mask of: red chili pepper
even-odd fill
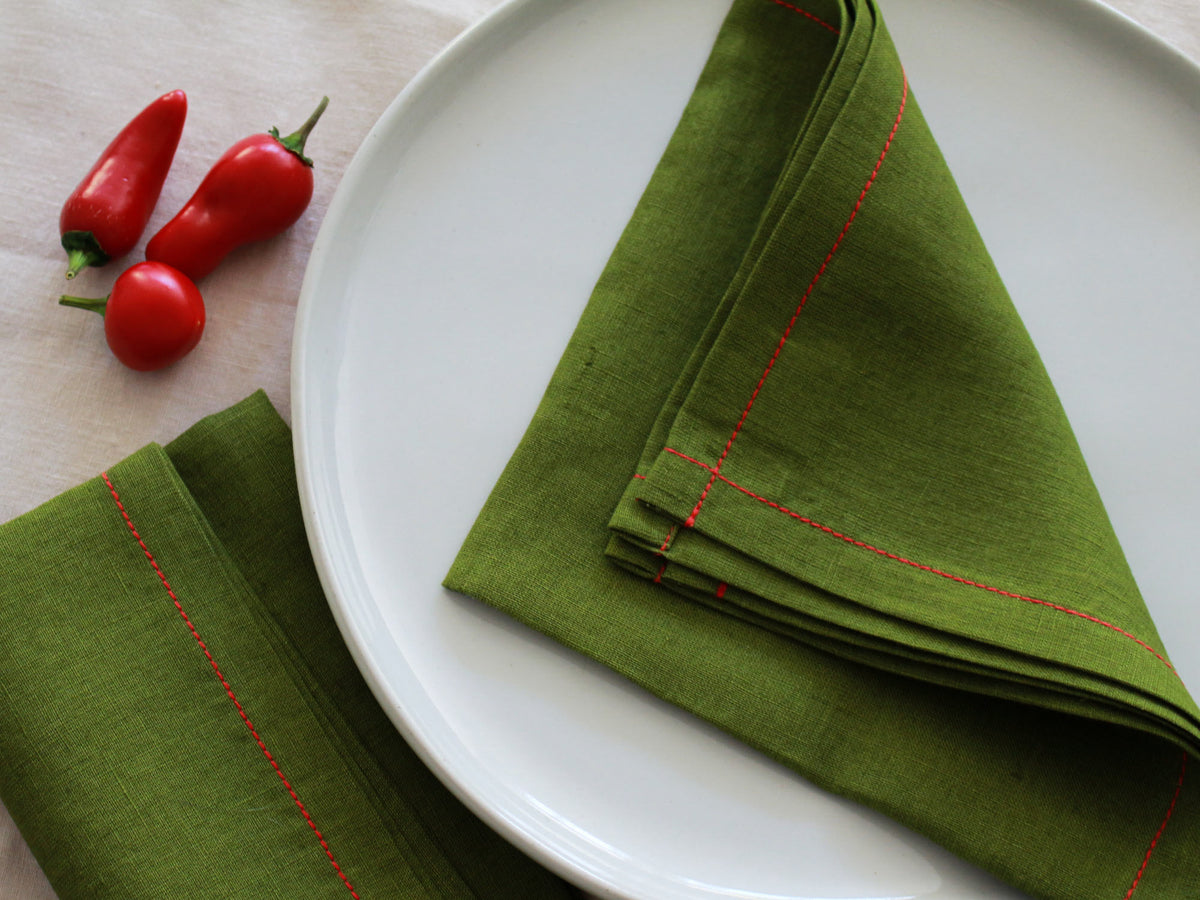
[[[124,127],[109,145],[63,206],[60,217],[61,242],[69,257],[68,279],[72,278],[85,266],[99,266],[130,251],[138,241],[156,204],[179,142],[187,111],[187,100],[184,91],[176,90],[156,99]]]
[[[106,340],[114,355],[128,367],[141,371],[156,370],[177,361],[193,349],[200,340],[205,324],[205,307],[200,291],[182,272],[160,262],[143,262],[130,267],[117,278],[109,295],[104,298],[92,299],[67,296],[60,297],[60,304],[94,311],[103,315]]]
[[[245,244],[275,236],[293,224],[308,206],[313,192],[312,160],[303,155],[305,141],[329,102],[326,96],[300,130],[281,139],[277,128],[238,141],[220,157],[180,212],[154,235],[146,247],[146,258],[171,264],[196,281],[209,274],[230,251]]]

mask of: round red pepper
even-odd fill
[[[99,266],[130,251],[138,241],[156,204],[179,142],[187,111],[187,100],[184,91],[176,90],[159,97],[127,124],[108,146],[65,203],[60,214],[61,242],[69,257],[68,280],[85,266]]]
[[[303,126],[293,134],[281,139],[278,129],[245,138],[228,149],[213,166],[182,210],[153,236],[146,247],[146,258],[171,264],[197,282],[211,272],[230,251],[245,244],[275,236],[293,224],[308,206],[313,192],[312,160],[303,155],[305,141],[329,102],[326,96]]]
[[[94,311],[103,315],[107,343],[117,359],[132,369],[146,371],[160,369],[180,359],[193,349],[201,338],[205,323],[205,307],[200,291],[186,275],[163,263],[147,261],[131,266],[117,278],[109,295],[104,298],[93,299],[65,296],[60,298],[60,304]]]

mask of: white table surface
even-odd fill
[[[309,249],[343,170],[371,125],[410,78],[460,31],[499,4],[500,0],[297,0],[288,4],[241,0],[218,4],[198,0],[99,2],[79,0],[0,0],[0,272],[0,467],[0,521],[6,521],[91,476],[150,441],[167,441],[199,418],[223,408],[261,387],[288,418],[290,342],[296,302]],[[200,346],[182,362],[160,373],[136,374],[115,362],[104,343],[100,317],[56,305],[59,293],[104,296],[123,267],[140,259],[145,240],[181,206],[214,159],[233,141],[276,124],[286,134],[301,124],[324,93],[332,102],[307,145],[316,163],[314,200],[304,216],[286,235],[236,252],[202,284],[209,321]],[[68,285],[56,228],[61,204],[110,138],[150,100],[177,87],[189,93],[188,120],[170,177],[142,242],[124,261],[86,271]],[[1191,56],[1200,60],[1200,4],[1193,0],[1108,0],[1114,6]],[[55,896],[7,813],[0,804],[0,900],[46,900]]]

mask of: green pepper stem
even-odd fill
[[[109,262],[109,257],[91,231],[72,230],[62,234],[61,239],[62,246],[68,253],[68,270],[65,277],[69,280],[73,279],[78,272],[87,266],[99,266]]]
[[[68,256],[68,268],[66,274],[66,279],[71,280],[84,268],[92,264],[97,255],[87,251],[78,249],[69,251]]]
[[[109,297],[97,298],[86,298],[63,295],[59,300],[60,305],[89,310],[104,316]]]
[[[304,148],[308,137],[328,105],[329,100],[328,96],[324,96],[315,110],[301,127],[296,132],[281,138],[277,127],[271,128],[269,132],[281,145],[294,154],[307,166],[313,166],[313,161],[304,155]]]

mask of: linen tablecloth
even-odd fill
[[[0,72],[4,102],[0,108],[0,224],[6,288],[0,302],[0,459],[8,476],[0,485],[0,520],[7,520],[89,478],[148,442],[169,440],[203,416],[228,406],[261,386],[287,417],[291,326],[307,253],[338,179],[371,124],[405,83],[456,34],[498,4],[495,0],[459,0],[335,3],[318,0],[290,5],[128,2],[120,5],[6,0],[0,4]],[[323,93],[332,103],[307,148],[316,161],[316,192],[308,213],[285,236],[234,254],[203,286],[211,315],[201,347],[179,365],[153,376],[137,375],[112,362],[95,318],[55,307],[65,257],[58,245],[57,214],[63,200],[109,137],[152,98],[178,86],[190,95],[189,119],[173,169],[146,238],[185,200],[213,159],[234,140],[276,124],[286,132],[300,123]],[[1112,4],[1195,58],[1200,58],[1200,8],[1184,0],[1112,0]],[[54,896],[7,816],[0,816],[0,898],[48,898]],[[115,271],[88,271],[74,282],[72,292],[104,294]]]

